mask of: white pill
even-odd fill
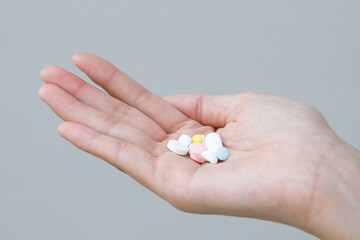
[[[223,146],[222,141],[220,137],[217,133],[213,132],[206,135],[205,140],[205,144],[207,148],[207,150],[213,152],[215,154],[217,148],[218,148]]]
[[[167,145],[168,149],[175,153],[179,154],[180,155],[186,155],[188,152],[188,147],[186,146],[182,143],[176,140],[169,140],[168,144]]]
[[[215,164],[219,161],[218,160],[215,154],[211,151],[203,151],[201,154],[201,156],[205,158],[206,160],[207,161],[211,163]]]
[[[179,137],[178,141],[188,147],[191,143],[191,137],[189,135],[183,134]]]

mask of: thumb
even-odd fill
[[[164,96],[163,99],[167,101],[177,109],[188,117],[201,123],[201,124],[216,127],[216,128],[223,127],[229,122],[234,121],[236,116],[233,110],[235,108],[234,103],[234,99],[236,95],[219,95],[197,94],[180,94],[176,95]]]

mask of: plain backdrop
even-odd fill
[[[276,223],[251,219],[221,216],[188,214],[179,211],[129,177],[99,159],[77,149],[58,135],[56,129],[61,120],[37,97],[37,90],[43,84],[39,77],[40,70],[47,65],[53,64],[61,66],[85,78],[84,74],[74,67],[71,61],[72,54],[81,51],[88,51],[107,59],[158,95],[196,92],[218,94],[230,94],[248,91],[260,91],[299,100],[312,105],[321,111],[337,134],[356,148],[360,149],[360,116],[359,112],[360,68],[360,1],[306,0],[299,1],[275,0],[253,1],[160,1],[109,0],[57,1],[53,0],[13,1],[1,0],[0,5],[0,173],[0,240],[87,239],[204,239],[208,240],[229,239],[316,239],[310,235],[292,227]]]

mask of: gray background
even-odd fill
[[[294,228],[280,224],[250,219],[219,216],[194,215],[180,212],[124,174],[102,161],[77,149],[57,135],[56,128],[60,121],[37,96],[37,90],[42,84],[38,72],[45,66],[51,64],[59,65],[84,77],[82,73],[73,66],[70,56],[79,51],[89,51],[106,58],[157,94],[162,95],[193,92],[229,94],[252,90],[265,92],[295,99],[311,104],[322,112],[334,130],[345,140],[360,149],[359,126],[360,52],[360,1],[331,0],[285,1],[126,1],[56,1],[52,0],[16,1],[2,1],[0,3],[0,124],[0,239],[37,239],[215,239],[315,239],[311,236]]]

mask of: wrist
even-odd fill
[[[323,156],[322,166],[323,170],[322,183],[325,187],[321,189],[318,199],[314,203],[311,214],[309,214],[307,224],[307,230],[322,239],[358,239],[360,235],[360,157],[360,152],[342,140],[338,137],[334,135],[329,146],[323,149],[322,158]]]

